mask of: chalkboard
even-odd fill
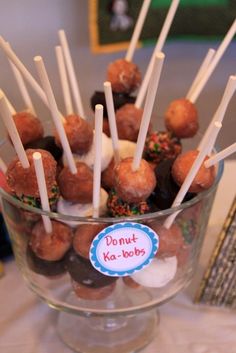
[[[133,31],[143,0],[89,0],[89,19],[91,46],[92,52],[108,52],[126,49],[131,38]],[[178,38],[189,40],[195,40],[216,39],[225,35],[235,19],[236,13],[236,0],[181,0],[168,35],[168,40]],[[169,0],[152,0],[144,25],[141,35],[139,45],[145,45],[156,42],[167,14],[171,1]],[[124,13],[123,21],[115,18],[116,15],[112,9],[115,1],[125,2],[127,7]]]

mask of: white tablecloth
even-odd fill
[[[153,341],[141,353],[236,353],[236,312],[228,309],[205,306],[193,304],[193,296],[206,267],[213,248],[236,191],[235,177],[236,173],[236,162],[228,161],[225,167],[225,173],[218,189],[208,228],[207,233],[196,274],[192,283],[188,289],[178,295],[168,303],[159,308],[161,321],[156,330],[156,335]],[[55,324],[57,312],[50,308],[39,300],[26,286],[13,260],[5,262],[5,276],[0,279],[0,353],[69,353],[73,352],[62,343],[56,333]]]

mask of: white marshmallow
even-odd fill
[[[110,162],[113,157],[113,153],[112,142],[111,140],[106,134],[102,133],[102,154],[101,169],[102,171],[106,169]],[[93,169],[94,165],[95,147],[94,140],[93,138],[93,142],[89,151],[85,154],[81,155],[77,154],[73,154],[73,155],[75,162],[83,162],[88,165],[89,169]],[[63,156],[63,164],[67,166],[67,162],[64,153]]]
[[[119,140],[119,151],[121,159],[123,159],[129,157],[133,157],[134,155],[135,150],[136,146],[136,143],[132,142],[128,140]]]
[[[131,276],[134,280],[135,281],[141,285],[148,287],[158,288],[164,286],[173,279],[176,273],[177,269],[177,260],[176,256],[172,256],[174,257],[169,257],[164,259],[160,259],[154,258],[150,264],[151,265],[149,265],[143,269],[135,273]]]
[[[73,216],[78,217],[91,217],[93,213],[93,207],[92,203],[83,204],[79,203],[73,203],[65,200],[61,197],[60,197],[57,204],[57,212],[61,214]],[[105,214],[107,209],[106,205],[108,196],[107,192],[103,189],[101,189],[100,200],[99,215],[101,216]],[[63,222],[67,224],[72,227],[75,227],[82,222],[68,221],[61,220],[61,222]]]
[[[108,166],[110,162],[113,157],[113,151],[112,142],[110,138],[106,135],[103,132],[102,137],[102,163],[101,168],[103,172]],[[137,144],[128,140],[119,140],[119,149],[120,157],[123,159],[129,157],[133,157],[134,155],[135,149]],[[94,163],[94,143],[93,143],[88,153],[83,155],[75,154],[73,154],[76,163],[78,161],[86,163],[91,169],[93,169]],[[63,156],[63,165],[67,165],[66,159],[64,153]]]

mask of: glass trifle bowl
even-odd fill
[[[194,274],[205,233],[216,189],[223,172],[223,161],[216,168],[216,175],[214,183],[209,189],[196,195],[178,207],[155,211],[151,213],[126,217],[77,217],[54,212],[47,212],[24,203],[0,188],[3,215],[11,239],[17,264],[27,284],[35,294],[53,308],[58,310],[57,330],[59,335],[66,344],[75,351],[87,353],[98,352],[127,353],[141,349],[150,342],[159,319],[156,308],[169,300],[189,284]],[[59,260],[45,261],[32,251],[32,233],[38,223],[42,222],[42,216],[47,216],[54,222],[67,226],[73,240],[65,253]],[[1,158],[8,164],[15,154],[12,144],[7,139],[1,142],[0,151]],[[171,234],[159,231],[166,219],[177,211],[179,211],[174,221]],[[84,236],[89,226],[98,230],[92,239]],[[190,149],[191,145],[196,147],[198,137],[186,142],[184,149]],[[82,252],[76,251],[78,246]]]

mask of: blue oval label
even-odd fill
[[[97,270],[106,275],[113,276],[125,276],[130,275],[137,271],[141,270],[149,264],[157,252],[159,245],[159,236],[150,228],[148,226],[132,222],[125,222],[109,226],[101,231],[93,240],[90,250],[90,260],[92,264]]]

